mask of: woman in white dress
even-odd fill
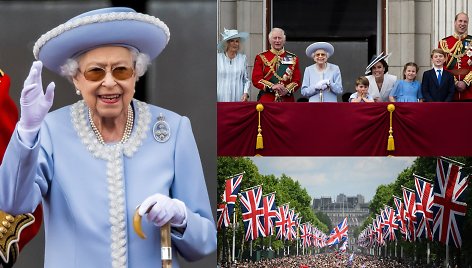
[[[389,102],[389,95],[395,84],[397,77],[388,73],[388,63],[384,60],[392,54],[385,54],[382,52],[372,60],[370,64],[366,68],[366,77],[369,81],[369,95],[372,96],[375,102]]]
[[[236,30],[228,30],[226,28],[222,34],[223,38],[218,44],[217,63],[217,102],[226,102],[249,101],[249,90],[250,82],[248,78],[246,55],[241,53],[240,52],[240,45],[243,40],[247,39],[249,33],[243,32],[239,32]]]

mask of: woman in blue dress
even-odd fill
[[[13,215],[31,212],[41,203],[44,209],[45,243],[45,268],[76,267],[159,267],[162,257],[168,257],[169,248],[161,248],[160,228],[170,223],[173,254],[191,261],[201,258],[216,250],[216,231],[199,156],[189,119],[166,109],[142,102],[134,99],[136,81],[144,74],[151,59],[156,58],[168,43],[170,35],[168,27],[158,18],[126,8],[117,7],[93,10],[77,16],[42,35],[34,45],[33,54],[36,59],[24,84],[20,97],[21,114],[0,167],[0,208]],[[54,97],[55,83],[51,82],[43,92],[42,66],[71,80],[76,92],[83,99],[49,113]],[[133,231],[136,213],[147,218],[137,232]],[[178,259],[172,258],[173,267],[179,267]],[[141,229],[147,235],[147,239],[140,239]]]
[[[306,51],[306,55],[314,60],[315,64],[306,67],[304,74],[301,91],[302,96],[309,98],[309,102],[337,102],[337,96],[343,93],[341,73],[338,66],[327,62],[328,58],[334,54],[334,48],[330,43],[324,42],[316,42],[307,47]]]
[[[417,75],[418,69],[419,69],[416,63],[412,62],[408,62],[408,63],[404,65],[403,72],[403,76],[404,80],[397,80],[394,86],[389,95],[389,100],[392,102],[423,102],[423,97],[421,89],[421,84],[419,81],[415,80]]]

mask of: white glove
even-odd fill
[[[138,214],[143,217],[147,212],[147,219],[152,222],[157,226],[160,227],[169,222],[171,223],[171,226],[181,228],[186,226],[187,221],[186,208],[185,204],[181,201],[177,199],[172,199],[167,196],[158,193],[148,197],[143,202],[139,207]]]
[[[317,82],[314,87],[315,87],[315,89],[321,90],[325,80],[321,80]]]
[[[21,140],[30,146],[33,145],[42,122],[52,105],[53,102],[55,85],[53,81],[48,85],[45,94],[43,90],[41,74],[43,63],[39,61],[34,61],[29,74],[24,82],[24,86],[21,93],[20,103],[21,109],[21,116],[19,121],[18,130]]]

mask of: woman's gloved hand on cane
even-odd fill
[[[187,223],[187,219],[186,208],[185,204],[181,201],[177,199],[171,199],[170,197],[160,194],[155,194],[145,199],[139,207],[138,214],[143,217],[147,212],[147,219],[152,222],[157,226],[160,227],[169,222],[172,227],[181,228],[185,228]]]

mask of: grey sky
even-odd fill
[[[399,173],[412,164],[416,157],[253,157],[250,158],[259,169],[260,173],[266,175],[272,174],[278,177],[285,174],[295,180],[299,181],[302,187],[306,188],[309,195],[313,198],[318,198],[322,196],[329,196],[335,198],[339,193],[343,193],[349,196],[360,194],[364,195],[366,202],[371,200],[375,193],[377,187],[381,184],[387,184],[393,182],[397,177]]]

